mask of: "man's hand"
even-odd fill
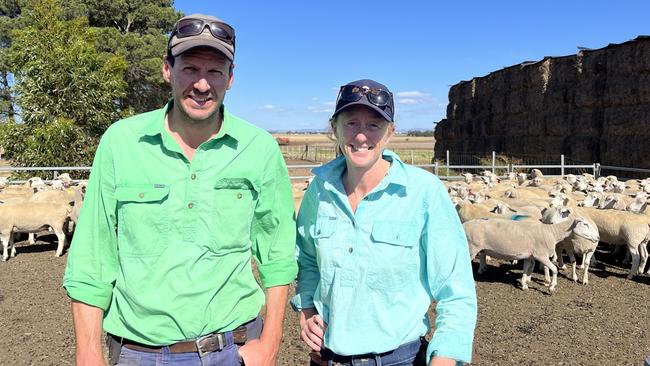
[[[310,308],[301,310],[300,315],[301,338],[312,350],[317,352],[320,351],[323,346],[323,340],[327,324],[323,321],[322,317],[318,314],[314,308]]]
[[[264,326],[259,340],[252,339],[247,342],[238,350],[246,366],[274,366],[281,341],[285,307],[287,303],[288,289],[288,285],[269,287],[266,292],[266,312],[264,322]]]
[[[275,365],[277,353],[278,353],[279,347],[273,344],[267,344],[270,342],[265,342],[261,340],[255,339],[249,341],[244,345],[239,348],[239,352],[246,366],[270,366]]]

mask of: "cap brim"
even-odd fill
[[[392,118],[385,111],[366,100],[368,99],[364,97],[359,100],[355,102],[351,102],[343,106],[334,112],[332,119],[334,118],[343,111],[348,108],[355,105],[362,105],[370,108],[374,110],[387,121],[390,123],[394,122]]]

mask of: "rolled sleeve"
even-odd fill
[[[294,256],[295,250],[295,226],[293,200],[288,173],[284,160],[277,144],[273,142],[267,154],[268,158],[264,176],[261,186],[254,214],[254,220],[251,233],[253,246],[253,254],[257,262],[262,285],[266,288],[288,284],[294,281],[298,270]]]
[[[296,310],[315,307],[314,302],[314,294],[319,282],[320,275],[317,263],[315,245],[310,232],[313,228],[316,211],[315,197],[316,191],[314,188],[318,182],[313,181],[304,196],[299,212],[297,220],[296,241],[297,245],[296,250],[296,256],[299,270],[296,290],[296,294],[291,300],[292,307]]]
[[[116,202],[114,195],[115,188],[113,162],[109,148],[107,133],[102,139],[98,147],[93,164],[83,204],[68,255],[63,282],[63,286],[71,299],[91,305],[106,310],[111,302],[112,293],[117,273]]]
[[[427,274],[431,295],[436,301],[436,311],[435,332],[427,350],[427,360],[434,356],[446,357],[465,362],[471,362],[473,337],[477,316],[477,304],[476,293],[466,237],[463,228],[450,200],[445,191],[441,182],[436,179],[436,184],[433,188],[433,199],[429,204],[427,215],[427,226],[423,237],[426,244],[427,262]]]

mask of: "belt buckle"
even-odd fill
[[[225,340],[223,334],[219,333],[214,334],[209,334],[202,337],[196,339],[195,342],[199,356],[202,357],[212,352],[219,351],[225,348]],[[211,349],[205,349],[209,347]]]

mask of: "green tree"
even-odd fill
[[[167,35],[171,30],[175,21],[182,15],[173,8],[173,1],[169,0],[68,0],[65,5],[67,17],[83,15],[89,19],[89,25],[97,30],[97,50],[108,54],[121,55],[126,59],[128,67],[125,76],[127,87],[124,97],[119,100],[120,109],[123,116],[147,111],[158,108],[169,98],[170,88],[161,75],[162,57],[166,49]]]
[[[119,100],[123,97],[126,86],[124,75],[127,66],[123,56],[98,53],[95,47],[97,31],[89,27],[86,18],[80,17],[69,20],[64,20],[64,12],[58,0],[28,0],[22,10],[28,26],[12,31],[12,44],[9,54],[16,85],[17,101],[21,110],[21,117],[25,126],[3,128],[9,131],[19,130],[28,137],[0,141],[9,156],[16,165],[29,166],[90,164],[98,139],[108,126],[119,117]]]
[[[20,13],[22,9],[16,0],[0,0],[0,121],[13,120],[15,113],[14,103],[10,80],[12,79],[10,68],[10,63],[8,60],[8,50],[11,45],[11,31],[21,25]]]

